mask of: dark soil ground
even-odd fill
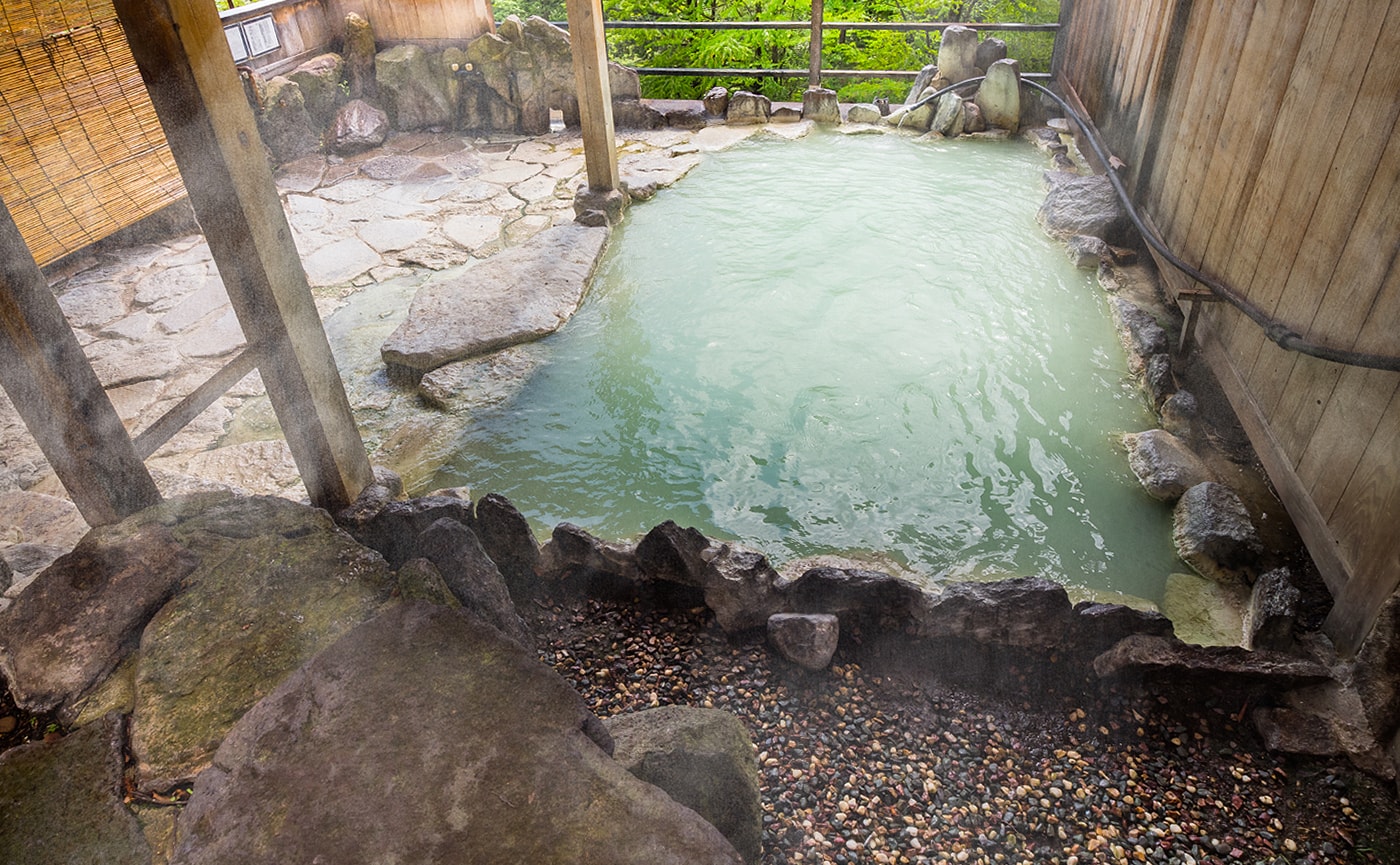
[[[907,863],[957,862],[1008,863],[1162,862],[1167,863],[1400,863],[1400,810],[1393,788],[1337,759],[1299,758],[1265,752],[1248,722],[1248,707],[1199,690],[1186,699],[1129,686],[1102,687],[1064,661],[942,657],[939,666],[845,640],[831,669],[811,674],[769,655],[761,635],[735,641],[720,631],[704,608],[666,609],[645,602],[543,599],[526,606],[545,660],[568,679],[601,717],[669,703],[719,707],[736,713],[751,731],[761,769],[765,831],[764,862]]]

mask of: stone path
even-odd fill
[[[350,158],[312,156],[284,165],[274,175],[323,320],[353,301],[376,303],[380,319],[400,318],[417,286],[436,273],[459,269],[526,241],[549,227],[573,222],[572,197],[584,174],[582,141],[576,132],[558,131],[542,137],[477,139],[447,134],[412,133],[394,136],[384,146]],[[245,341],[202,235],[192,234],[138,245],[82,252],[48,272],[56,296],[129,432],[138,433],[221,367]],[[164,495],[218,488],[303,499],[306,494],[254,371],[146,461]],[[86,529],[9,400],[0,391],[0,492],[6,506],[0,522],[0,545],[9,559],[19,544],[28,555],[5,594],[12,596],[54,555],[71,548]],[[388,383],[378,357],[355,360],[336,354],[373,462],[406,474],[410,487],[423,473],[403,461],[439,453],[455,427],[419,407],[417,393]],[[619,132],[620,173],[641,199],[684,176],[709,151],[730,146],[766,128],[713,126],[695,132],[671,129]],[[810,123],[768,127],[787,138],[806,133]],[[451,395],[438,392],[439,405]]]

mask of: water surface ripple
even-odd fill
[[[550,341],[550,360],[509,404],[479,412],[441,481],[507,494],[542,530],[566,519],[608,538],[633,537],[666,518],[754,546],[778,560],[822,552],[880,553],[933,577],[1041,574],[1069,584],[1156,598],[1173,563],[1167,509],[1142,493],[1116,443],[1117,434],[1151,427],[1152,419],[1131,381],[1102,294],[1035,225],[1045,159],[1030,145],[957,142],[930,144],[901,137],[824,135],[793,142],[755,142],[713,156],[687,179],[633,210],[612,243],[584,309]]]

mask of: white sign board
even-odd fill
[[[234,62],[238,63],[248,59],[250,55],[244,39],[242,26],[235,24],[223,27]]]
[[[249,54],[254,57],[276,50],[280,45],[272,15],[268,15],[247,21],[241,24],[247,43]]]

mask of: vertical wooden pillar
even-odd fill
[[[372,472],[264,154],[264,148],[229,51],[215,6],[207,0],[115,0],[114,6],[164,130],[193,207],[248,342],[258,353],[258,364],[273,407],[313,503],[333,511],[349,503],[372,481]]]
[[[585,156],[587,181],[592,192],[607,192],[619,189],[619,178],[615,148],[615,131],[612,113],[601,0],[567,0],[567,13]]]
[[[7,208],[0,201],[0,383],[85,520],[92,526],[114,523],[162,499],[84,353]]]
[[[812,0],[811,15],[811,29],[809,53],[809,69],[808,88],[819,88],[821,84],[821,76],[823,41],[824,0]]]

